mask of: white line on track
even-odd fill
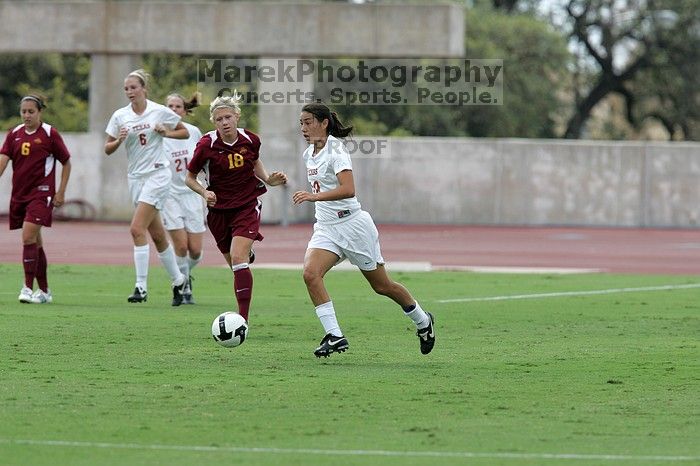
[[[682,289],[700,288],[700,283],[692,284],[668,285],[631,288],[617,288],[597,290],[556,292],[546,293],[495,296],[487,297],[459,298],[437,300],[437,302],[442,303],[471,302],[484,301],[492,301],[513,300],[528,299],[545,298],[569,296],[580,296],[623,293],[646,291],[660,291]]]
[[[549,453],[467,452],[463,451],[448,452],[444,451],[404,451],[382,450],[344,450],[326,449],[247,447],[229,447],[186,445],[141,444],[127,443],[88,442],[55,440],[5,439],[0,438],[0,444],[107,449],[151,450],[166,451],[213,452],[229,452],[275,454],[346,456],[410,457],[422,457],[491,458],[505,459],[586,460],[625,461],[662,461],[667,462],[696,461],[700,460],[700,456],[660,455],[631,455],[597,454]]]

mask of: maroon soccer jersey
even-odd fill
[[[0,152],[8,156],[12,161],[13,172],[12,185],[12,202],[26,202],[37,197],[52,197],[55,193],[55,160],[64,163],[71,157],[62,138],[56,129],[43,122],[38,129],[29,135],[26,131],[24,125],[20,125],[9,131]]]
[[[267,191],[264,183],[254,175],[254,166],[259,157],[260,140],[257,135],[249,131],[239,128],[237,141],[232,145],[225,144],[217,131],[212,131],[203,136],[196,146],[193,157],[187,169],[196,176],[203,169],[207,175],[209,185],[207,189],[216,193],[217,201],[213,209],[233,209],[254,202],[256,198]]]

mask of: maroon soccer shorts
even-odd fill
[[[259,233],[260,217],[260,213],[262,205],[260,201],[256,200],[255,202],[235,209],[215,210],[210,209],[207,216],[207,221],[209,229],[216,241],[218,249],[223,253],[230,253],[233,236],[238,236],[245,237],[254,240],[261,241],[264,237]]]
[[[10,230],[21,229],[24,221],[48,227],[52,225],[52,217],[53,205],[49,197],[40,197],[24,202],[18,202],[11,200],[9,214],[9,226]]]

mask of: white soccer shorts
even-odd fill
[[[360,211],[334,224],[317,223],[314,226],[314,232],[308,244],[307,249],[315,248],[327,250],[339,256],[339,263],[346,259],[361,270],[366,271],[376,270],[377,266],[385,263],[381,253],[377,229],[369,213]]]
[[[135,206],[140,202],[154,206],[157,210],[161,210],[169,195],[169,191],[171,182],[171,172],[168,166],[139,177],[128,177],[128,185],[132,200]]]
[[[205,223],[205,211],[202,197],[194,192],[184,194],[179,194],[175,195],[171,194],[165,202],[164,207],[161,212],[161,217],[166,230],[176,230],[183,229],[189,233],[202,233],[206,230]]]

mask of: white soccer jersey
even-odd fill
[[[185,183],[185,179],[187,171],[187,166],[191,160],[197,143],[202,136],[201,131],[193,125],[183,122],[189,133],[189,138],[184,140],[168,138],[164,138],[163,145],[165,151],[171,164],[170,168],[173,176],[170,191],[171,195],[179,195],[192,193],[196,194]]]
[[[337,188],[339,184],[337,174],[344,170],[352,170],[351,158],[343,142],[339,139],[329,135],[325,145],[317,154],[313,156],[314,146],[310,145],[304,152],[303,157],[306,165],[308,181],[311,185],[313,193],[326,192]],[[355,213],[361,209],[360,204],[355,196],[340,200],[315,202],[315,216],[317,221],[323,223],[334,223],[347,216]]]
[[[131,104],[117,110],[110,119],[105,131],[110,136],[118,138],[121,127],[127,126],[129,132],[124,142],[128,160],[128,175],[133,176],[142,176],[169,165],[169,161],[163,148],[163,137],[153,129],[158,124],[162,124],[171,131],[180,120],[179,116],[167,107],[147,99],[146,109],[140,116],[133,111]]]

